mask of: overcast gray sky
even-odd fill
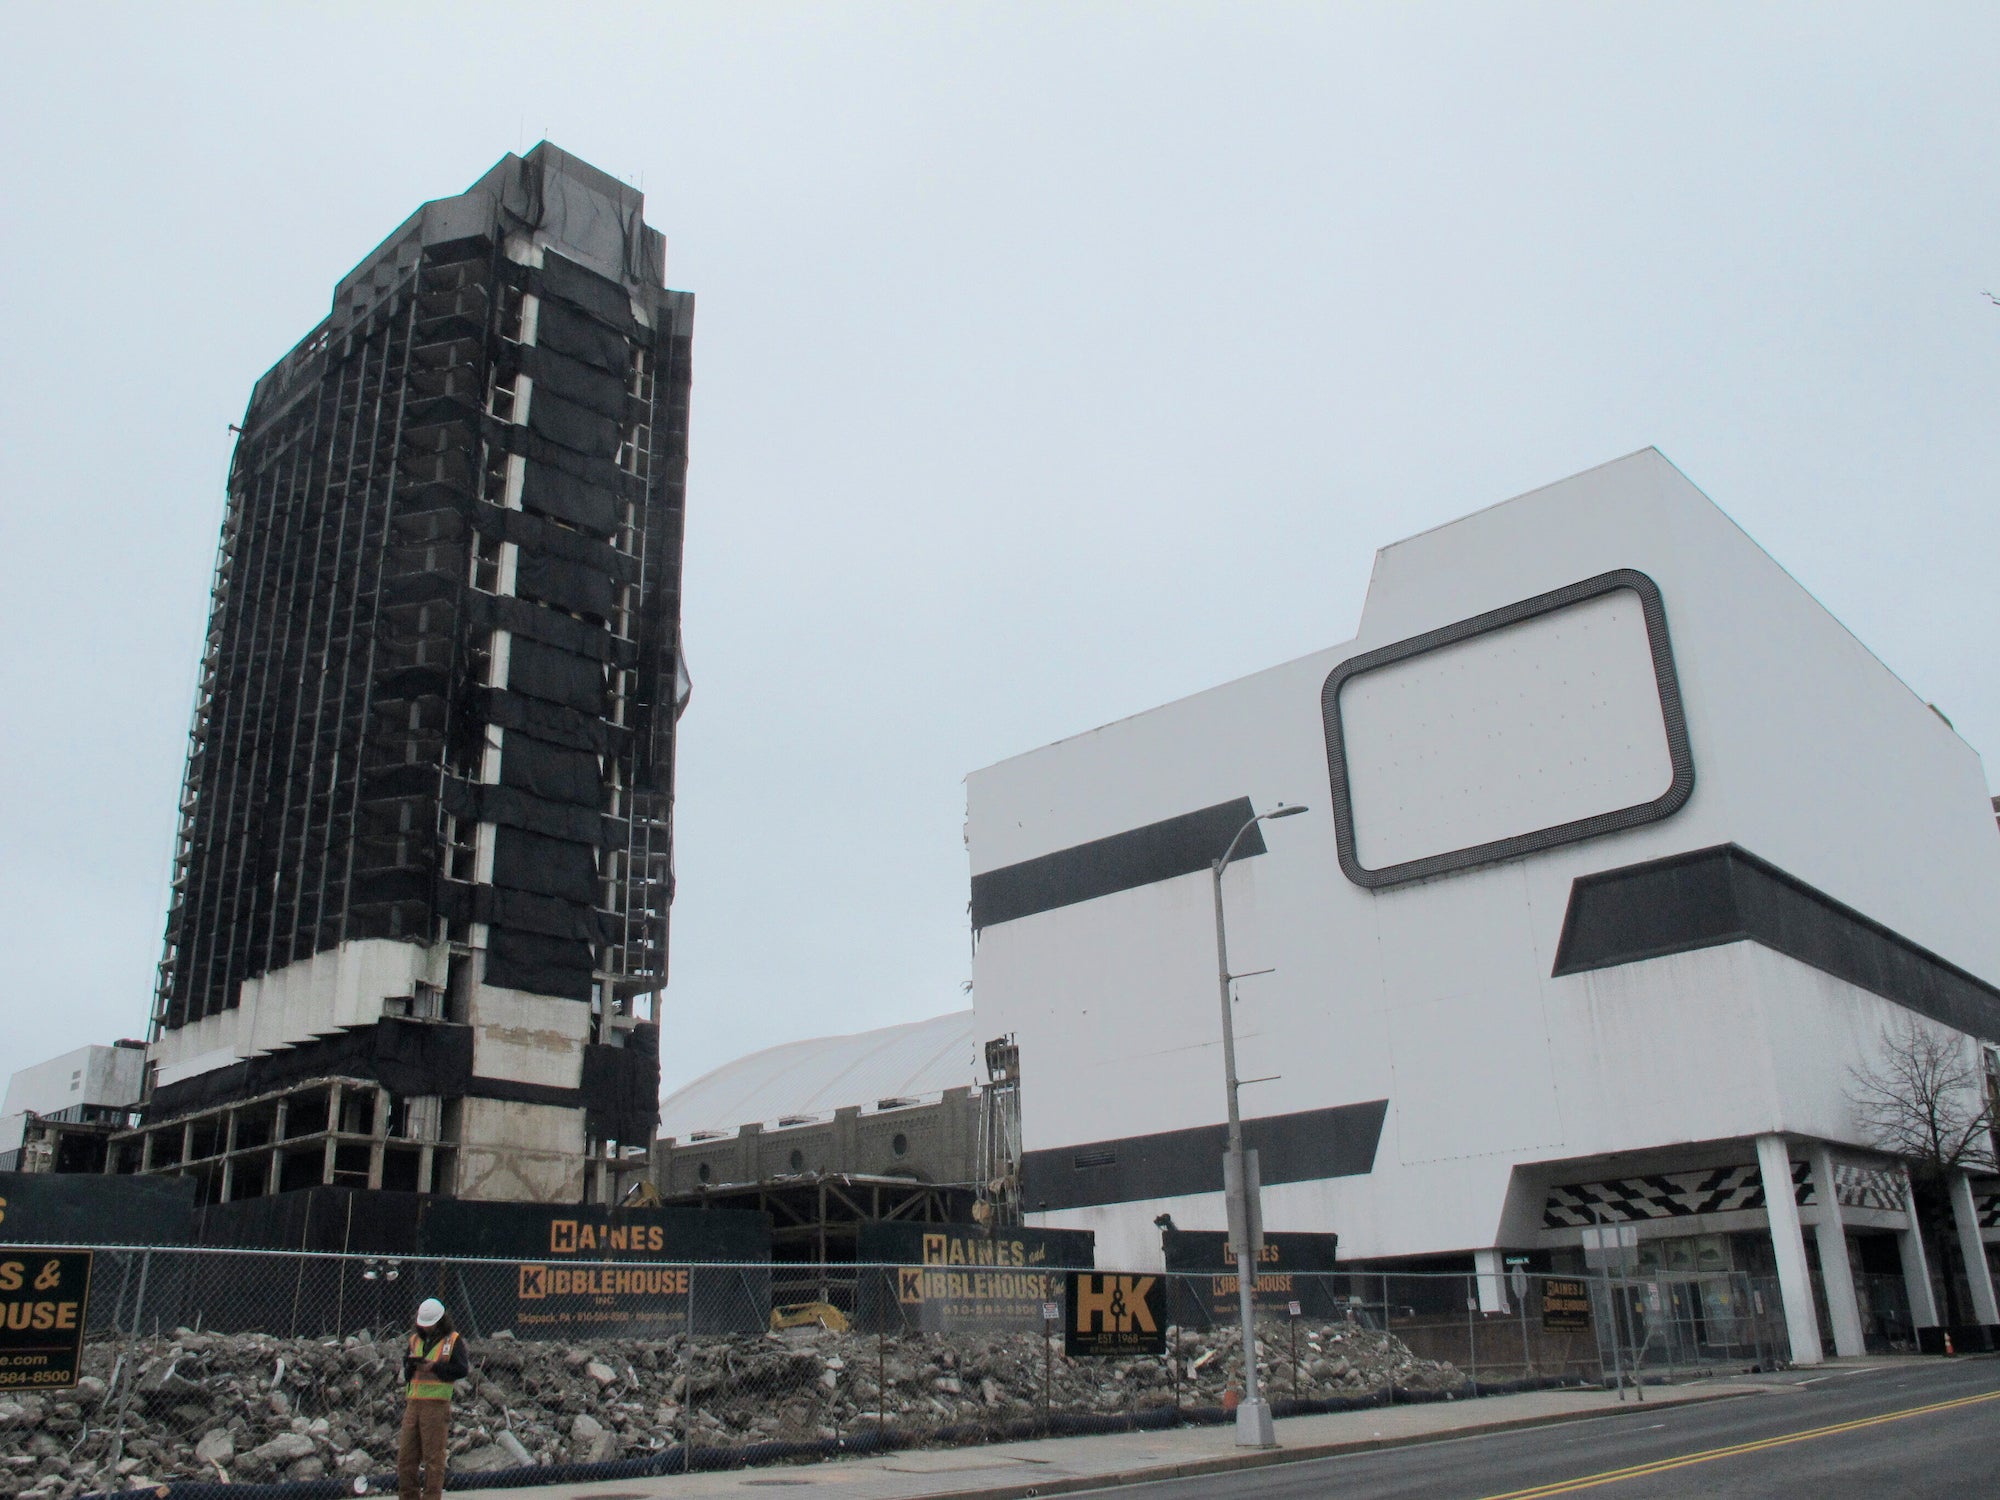
[[[756,1046],[928,1015],[969,1003],[962,776],[969,769],[1351,636],[1377,545],[1655,443],[1994,763],[2000,762],[2000,311],[1981,292],[2000,289],[2000,6],[1311,5],[101,6],[13,7],[0,94],[9,162],[0,250],[6,400],[0,403],[0,702],[1,1069],[144,1028],[230,435],[254,381],[326,312],[334,281],[415,208],[543,137],[644,188],[675,285],[698,294],[684,624],[696,693],[682,728],[674,949],[663,1064],[669,1087]]]

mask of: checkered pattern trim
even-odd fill
[[[1583,1228],[1596,1224],[1656,1220],[1763,1208],[1766,1194],[1759,1170],[1753,1163],[1695,1172],[1655,1175],[1552,1187],[1545,1204],[1544,1225],[1548,1228]],[[1792,1162],[1795,1200],[1808,1205],[1814,1198],[1808,1162]]]
[[[1837,1202],[1840,1206],[1880,1210],[1897,1213],[1905,1212],[1904,1182],[1900,1171],[1871,1168],[1835,1161],[1832,1172]]]
[[[1978,1226],[1983,1229],[1992,1228],[2000,1228],[2000,1191],[1985,1193],[1975,1192],[1974,1199]]]

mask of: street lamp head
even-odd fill
[[[1266,819],[1274,819],[1287,817],[1303,813],[1309,810],[1305,805],[1282,805],[1265,813],[1261,816]]]

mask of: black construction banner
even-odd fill
[[[9,1242],[120,1245],[172,1245],[192,1240],[196,1179],[159,1176],[106,1175],[97,1173],[0,1173],[0,1236]]]
[[[1166,1313],[1163,1276],[1148,1274],[1069,1272],[1066,1277],[1065,1352],[1068,1357],[1102,1357],[1158,1355],[1165,1353]]]
[[[1032,1228],[986,1229],[973,1225],[946,1225],[874,1221],[860,1225],[856,1260],[887,1269],[860,1272],[859,1321],[861,1328],[939,1332],[966,1331],[1041,1332],[1043,1305],[1062,1299],[1064,1270],[1094,1265],[1094,1234],[1089,1231]]]
[[[1261,1310],[1288,1313],[1290,1303],[1299,1302],[1302,1316],[1329,1320],[1341,1316],[1340,1298],[1346,1294],[1344,1279],[1327,1274],[1335,1271],[1338,1241],[1337,1233],[1267,1232],[1253,1288],[1253,1305]],[[1173,1313],[1176,1321],[1189,1327],[1232,1322],[1239,1316],[1239,1278],[1233,1249],[1224,1231],[1187,1231],[1168,1229],[1162,1235],[1164,1262],[1174,1281]]]
[[[0,1390],[43,1390],[73,1387],[78,1379],[93,1260],[93,1251],[49,1251],[19,1246],[0,1248]]]
[[[1591,1302],[1588,1288],[1582,1280],[1550,1279],[1542,1282],[1543,1300],[1542,1327],[1548,1331],[1575,1331],[1592,1327]]]
[[[612,1209],[442,1200],[428,1204],[420,1232],[424,1254],[481,1257],[446,1267],[438,1294],[453,1308],[452,1292],[469,1304],[475,1320],[457,1319],[461,1328],[476,1335],[510,1328],[521,1337],[658,1337],[677,1332],[762,1332],[768,1327],[771,1303],[769,1215],[746,1210]]]

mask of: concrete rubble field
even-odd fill
[[[1163,1357],[1071,1361],[1034,1334],[878,1336],[813,1329],[698,1339],[690,1352],[683,1337],[562,1344],[495,1338],[474,1341],[474,1374],[458,1387],[450,1463],[455,1474],[659,1456],[691,1435],[696,1450],[866,1438],[885,1425],[899,1444],[1018,1436],[1042,1415],[1045,1358],[1049,1369],[1048,1409],[1058,1417],[1219,1406],[1237,1382],[1239,1339],[1233,1329],[1182,1334],[1178,1386]],[[314,1340],[180,1331],[139,1340],[123,1377],[120,1346],[89,1346],[83,1379],[75,1391],[0,1395],[0,1495],[50,1500],[178,1482],[264,1483],[373,1476],[369,1489],[390,1488],[401,1407],[402,1340]],[[1388,1388],[1428,1396],[1464,1389],[1464,1377],[1451,1365],[1417,1358],[1394,1336],[1350,1324],[1311,1324],[1298,1328],[1297,1396],[1308,1399],[1357,1398]],[[1294,1394],[1290,1337],[1260,1336],[1261,1371],[1274,1399]]]

